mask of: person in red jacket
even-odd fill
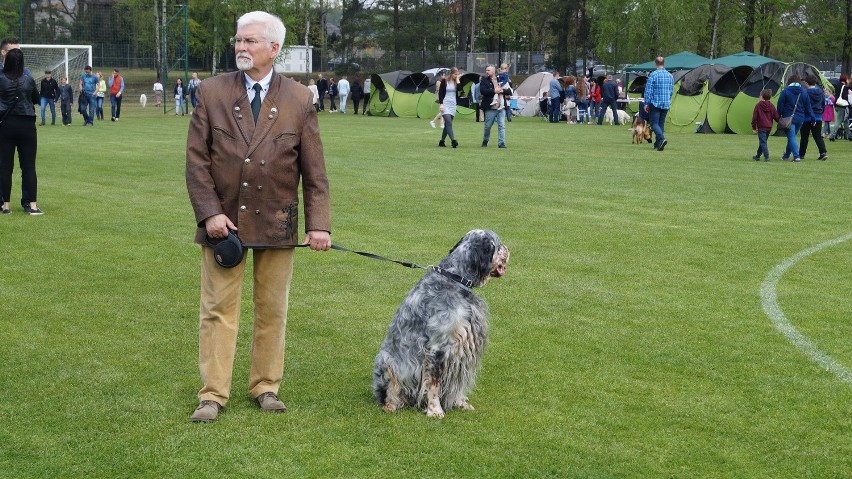
[[[597,84],[595,80],[590,80],[589,96],[590,110],[592,118],[597,118],[599,111],[599,107],[601,100],[601,95],[600,88]]]
[[[773,104],[769,101],[771,97],[772,93],[770,89],[764,89],[761,93],[761,99],[754,108],[752,120],[752,129],[758,135],[759,143],[756,155],[751,158],[755,161],[759,161],[762,153],[765,162],[769,162],[769,153],[767,141],[774,122],[779,121],[779,113]]]

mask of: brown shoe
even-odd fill
[[[215,421],[224,408],[218,403],[212,400],[202,400],[190,418],[190,422],[200,422],[209,423]]]
[[[275,393],[271,392],[266,392],[255,398],[255,400],[260,408],[264,411],[269,412],[284,412],[287,408],[285,404],[279,399]]]

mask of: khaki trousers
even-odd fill
[[[245,266],[249,257],[233,269],[223,268],[216,263],[211,248],[202,245],[199,344],[199,367],[203,386],[198,395],[199,401],[213,400],[224,406],[229,400],[240,315],[240,304]],[[252,249],[254,315],[249,382],[249,393],[253,398],[267,392],[272,392],[277,394],[282,380],[289,290],[293,270],[294,249]]]

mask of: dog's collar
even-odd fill
[[[456,282],[469,289],[474,286],[474,281],[465,277],[445,270],[437,266],[429,266],[429,270],[430,269]]]

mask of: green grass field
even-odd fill
[[[187,118],[165,115],[127,100],[121,121],[84,128],[78,114],[72,126],[39,127],[39,217],[25,216],[19,206],[20,180],[16,166],[10,216],[0,217],[0,242],[5,253],[0,270],[0,477],[87,477],[672,477],[839,478],[852,475],[852,381],[812,360],[776,329],[761,300],[761,286],[774,268],[802,251],[852,233],[852,142],[829,142],[830,161],[817,163],[814,145],[802,164],[782,163],[783,139],[771,138],[772,163],[752,162],[756,136],[671,134],[665,152],[631,144],[627,128],[548,124],[538,119],[518,119],[508,125],[508,150],[480,149],[481,124],[457,122],[458,149],[436,147],[440,133],[424,121],[322,113],[321,124],[332,191],[333,241],[339,245],[425,265],[438,262],[464,233],[476,227],[496,230],[513,252],[507,275],[477,292],[491,304],[491,334],[470,412],[452,411],[440,422],[411,409],[388,415],[372,402],[371,364],[395,310],[422,272],[345,253],[299,251],[292,291],[282,397],[290,410],[281,416],[261,413],[246,394],[252,289],[244,288],[243,318],[231,403],[216,424],[192,424],[186,419],[196,406],[199,279],[199,247],[191,243],[195,225],[183,178]],[[779,279],[775,290],[782,313],[817,349],[848,372],[852,365],[852,241],[842,240],[800,259]]]

